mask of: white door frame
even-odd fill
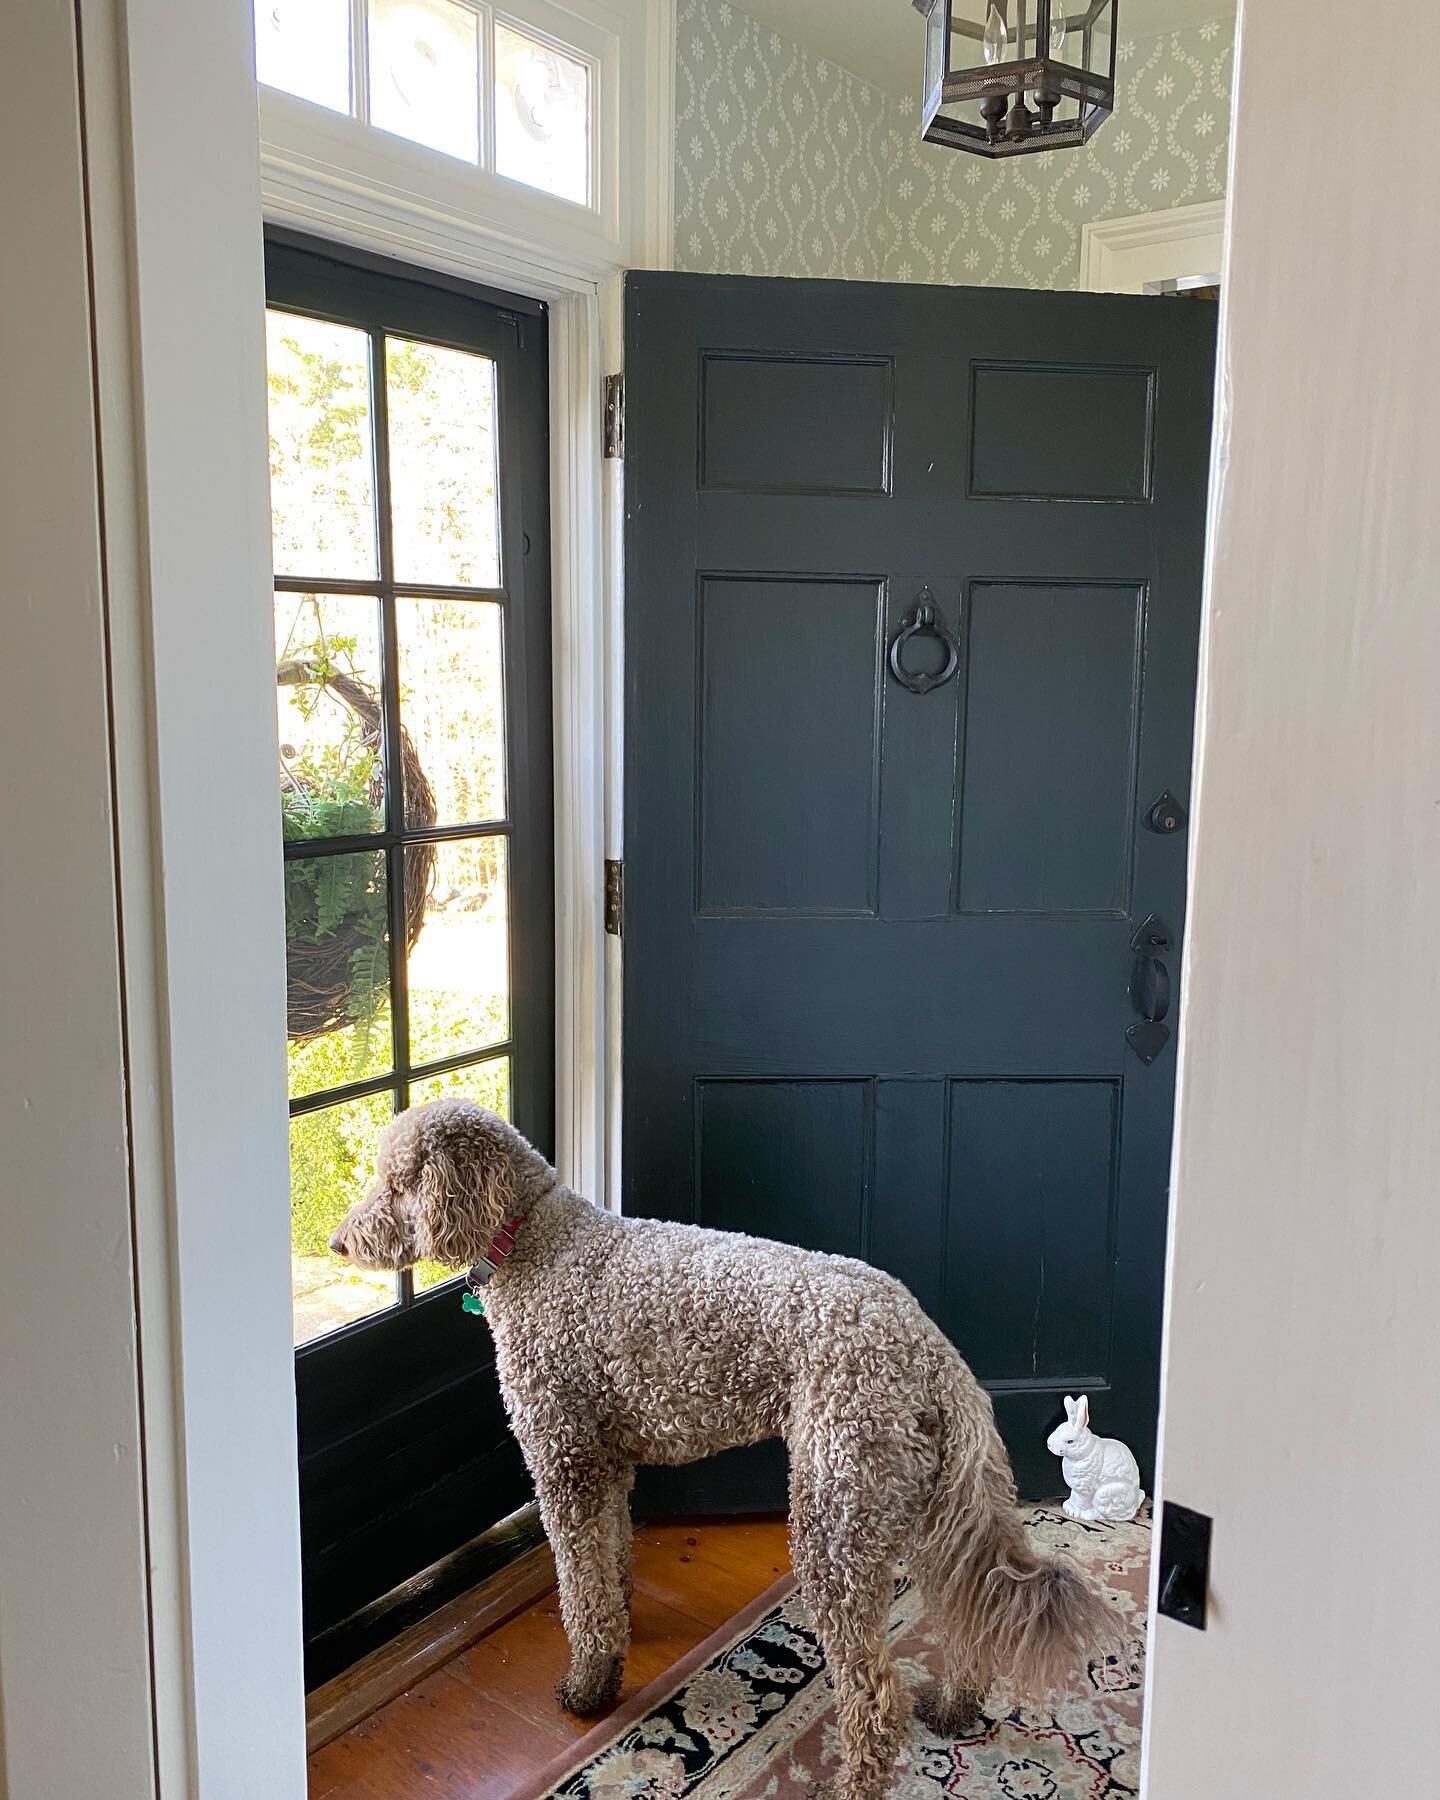
[[[1213,200],[1142,214],[1084,224],[1081,234],[1079,288],[1084,291],[1140,294],[1152,283],[1179,278],[1221,275],[1224,251],[1225,201]]]

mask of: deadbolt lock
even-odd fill
[[[1186,817],[1184,808],[1175,796],[1167,789],[1162,791],[1147,812],[1145,822],[1149,830],[1160,835],[1171,835],[1184,827]]]

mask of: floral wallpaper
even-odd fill
[[[1224,193],[1234,18],[1119,44],[1116,112],[1083,150],[1011,159],[997,164],[920,142],[917,109],[784,39],[725,0],[679,0],[676,96],[676,267],[693,270],[1065,288],[1077,281],[1081,227],[1087,222],[1217,198]]]

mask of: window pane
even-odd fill
[[[273,310],[267,313],[270,463],[274,568],[278,574],[367,579],[377,574],[368,337],[354,328]]]
[[[495,417],[495,366],[488,357],[394,337],[386,339],[386,359],[394,568],[398,581],[492,588],[500,584]]]
[[[405,804],[406,824],[410,828],[501,820],[505,812],[505,742],[501,605],[486,601],[427,601],[401,597],[397,603],[402,720],[431,793],[427,795],[407,770]]]
[[[304,1343],[338,1327],[397,1304],[398,1284],[393,1273],[358,1271],[328,1251],[328,1238],[373,1172],[376,1140],[391,1116],[391,1097],[385,1093],[340,1104],[292,1119],[290,1129],[292,1228],[292,1297],[295,1343]]]
[[[478,17],[471,9],[453,0],[369,0],[369,115],[373,125],[475,164],[479,156]]]
[[[383,1072],[391,1066],[387,898],[384,854],[373,852],[285,859],[284,868],[287,944],[287,1020],[289,1083],[292,1097],[316,1093]]]
[[[351,111],[349,0],[254,0],[257,80],[336,111]]]
[[[507,1119],[511,1118],[511,1077],[510,1058],[502,1056],[412,1082],[409,1089],[409,1104],[413,1106],[444,1098],[460,1098],[469,1099]]]
[[[380,690],[380,634],[378,602],[370,597],[277,593],[275,599],[276,682],[282,803],[286,839],[351,836],[380,831],[385,823]]]
[[[433,845],[410,846],[406,848],[407,880],[413,880],[433,854],[421,932],[410,954],[408,979],[410,1059],[414,1065],[445,1059],[504,1040],[509,1034],[509,1012],[507,840],[500,836],[488,836]]]
[[[496,21],[495,30],[495,152],[498,173],[581,204],[590,203],[590,68],[585,64]]]
[[[511,1115],[510,1062],[508,1057],[501,1057],[412,1083],[409,1092],[409,1104],[416,1105],[442,1098],[468,1098],[508,1119]],[[413,1271],[414,1290],[420,1293],[454,1278],[458,1270],[432,1261],[415,1264]]]

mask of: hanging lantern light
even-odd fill
[[[927,22],[923,108],[923,139],[989,157],[1000,157],[1083,144],[1111,113],[1114,104],[1117,0],[1014,0],[911,0]]]

